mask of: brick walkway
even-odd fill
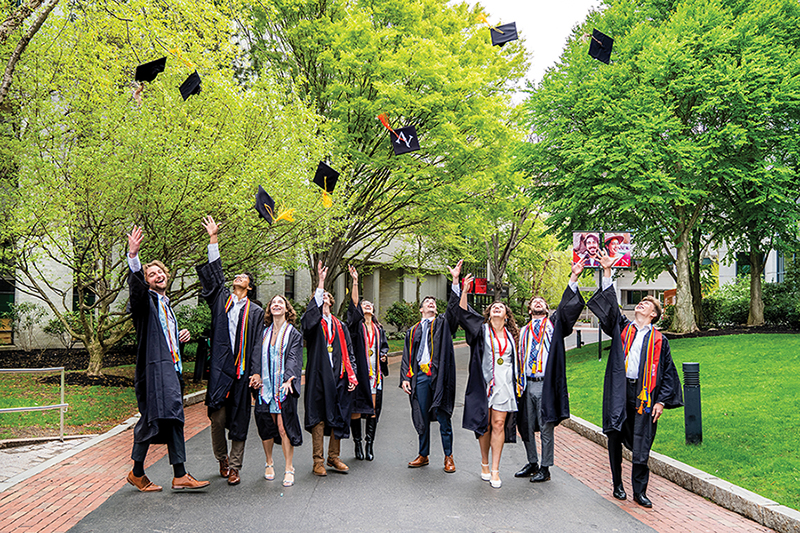
[[[555,431],[556,453],[555,462],[557,466],[608,500],[657,531],[666,533],[681,532],[693,533],[706,532],[771,532],[772,530],[740,515],[723,508],[659,476],[651,474],[646,495],[653,503],[653,508],[648,510],[633,502],[631,486],[631,462],[623,461],[622,479],[629,497],[623,502],[612,497],[612,483],[607,450],[603,447],[562,426],[558,426]]]
[[[126,477],[131,468],[130,454],[133,442],[133,430],[127,430],[79,453],[54,467],[30,478],[0,494],[0,533],[11,532],[65,532],[98,507],[107,499],[127,483]],[[207,427],[209,423],[204,404],[198,404],[185,409],[186,424],[184,428],[185,438],[189,439]],[[167,454],[166,445],[153,445],[149,450],[145,466],[150,466]]]
[[[128,430],[106,440],[23,482],[0,494],[0,532],[65,532],[126,484],[125,477],[131,468],[130,453],[133,432]],[[611,496],[611,483],[606,450],[569,429],[558,427],[556,431],[556,465],[608,500],[659,532],[702,532],[773,531],[734,513],[726,510],[657,476],[651,475],[648,494],[654,505],[653,509],[645,510],[630,500],[619,502]],[[185,435],[188,440],[208,426],[205,405],[197,404],[186,409]],[[151,447],[146,466],[151,465],[166,455],[166,445]],[[630,463],[623,462],[623,478],[629,488]]]

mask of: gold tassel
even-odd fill
[[[296,209],[292,208],[290,209],[281,211],[277,218],[275,218],[275,222],[280,220],[284,220],[291,223],[294,222],[293,216],[296,210]]]
[[[325,191],[323,191],[322,200],[323,205],[325,208],[329,208],[332,206],[333,202],[332,197]]]

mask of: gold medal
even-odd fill
[[[372,349],[371,348],[368,352],[368,355],[371,357],[373,354],[374,353]]]
[[[332,345],[328,345],[327,348],[328,352],[331,353],[333,352],[333,347]]]
[[[499,365],[503,365],[504,363],[504,361],[502,357],[501,357],[497,359],[497,364]]]

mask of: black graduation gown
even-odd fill
[[[475,432],[476,437],[485,434],[489,427],[489,409],[487,393],[487,384],[484,377],[482,365],[484,357],[484,349],[483,316],[469,306],[467,310],[462,309],[459,304],[459,297],[452,293],[447,308],[452,309],[458,320],[458,324],[465,330],[466,340],[470,347],[470,353],[469,372],[465,395],[463,420],[462,427]],[[516,443],[516,431],[517,419],[516,412],[508,412],[505,424],[505,443]],[[512,377],[514,383],[515,399],[519,405],[516,393],[516,379],[519,372],[516,353],[517,349],[514,339],[510,338],[509,343],[512,353],[505,356],[512,361],[513,368]]]
[[[449,308],[444,317],[437,316],[433,323],[431,355],[431,364],[432,398],[431,407],[429,411],[431,420],[436,420],[437,410],[443,410],[448,416],[452,416],[455,401],[456,371],[452,334],[457,327],[457,320],[454,313]],[[416,394],[417,377],[420,372],[419,365],[415,357],[421,341],[421,335],[417,335],[412,346],[410,346],[412,327],[406,332],[403,356],[401,363],[400,382],[401,388],[403,381],[410,381],[411,387],[411,394],[409,398],[412,412],[412,421],[418,434],[422,435],[427,428],[424,424],[422,414]],[[414,375],[408,378],[409,364],[410,364]]]
[[[244,307],[241,309],[237,329],[235,351],[231,350],[227,315],[225,305],[231,293],[226,286],[221,259],[197,266],[196,270],[202,286],[201,295],[209,305],[212,319],[211,330],[211,356],[208,388],[205,402],[210,413],[226,406],[226,419],[225,426],[229,432],[229,438],[234,441],[245,441],[249,427],[251,399],[249,383],[250,376],[261,373],[261,348],[264,318],[264,310],[251,300],[250,304],[245,354],[245,371],[241,377],[236,378],[235,355],[239,349],[241,331],[244,326]]]
[[[134,382],[134,388],[141,417],[134,429],[134,442],[140,443],[147,441],[156,444],[164,444],[171,440],[169,435],[161,435],[158,430],[161,422],[184,424],[183,402],[180,379],[176,371],[170,350],[162,328],[158,313],[158,296],[150,290],[141,271],[135,272],[129,271],[128,277],[130,300],[130,310],[136,333],[137,343],[137,355]]]
[[[321,326],[322,314],[322,306],[318,306],[313,296],[301,320],[302,327],[307,346],[306,387],[304,398],[305,413],[304,418],[304,428],[310,432],[320,422],[325,422],[325,435],[330,435],[332,430],[334,436],[339,439],[349,438],[350,422],[354,393],[347,390],[349,382],[347,372],[340,378],[343,362],[343,356],[348,357],[354,372],[358,375],[358,368],[353,352],[351,339],[346,324],[341,324],[348,353],[342,354],[338,332],[334,330],[333,349],[333,369],[330,362],[325,334]]]
[[[565,365],[565,351],[564,338],[572,333],[574,325],[580,315],[585,303],[580,292],[567,287],[557,308],[549,318],[553,327],[550,349],[549,349],[543,384],[541,412],[543,422],[557,424],[570,417],[569,402]],[[522,435],[528,435],[528,420],[526,402],[520,402],[517,422]],[[540,431],[537,417],[535,431]],[[521,354],[524,360],[528,354]],[[520,335],[525,334],[523,329]]]
[[[620,431],[627,417],[626,408],[626,396],[627,384],[625,366],[625,357],[621,335],[624,328],[630,321],[621,313],[618,305],[614,286],[594,294],[587,304],[590,309],[599,319],[604,332],[611,337],[611,350],[607,363],[604,381],[603,406],[603,432]],[[672,360],[668,340],[663,337],[655,385],[652,394],[652,405],[661,402],[666,410],[683,406],[681,385],[677,370]],[[652,422],[652,413],[635,414],[633,442],[624,437],[623,444],[633,452],[633,462],[646,465],[658,424]],[[644,339],[638,374],[640,383],[642,383],[647,359],[647,345],[652,331]]]
[[[286,433],[292,446],[302,446],[302,431],[299,420],[298,403],[301,389],[303,354],[303,336],[294,326],[289,335],[286,349],[284,353],[284,383],[293,377],[292,390],[281,404],[281,416]],[[260,396],[260,391],[254,391],[255,399],[255,411],[258,415],[268,417],[271,422],[269,404],[264,403]],[[281,444],[281,438],[276,423],[271,435],[277,444]],[[270,339],[264,337],[267,329],[262,329],[262,349]],[[264,366],[264,362],[262,358],[262,369],[269,370],[268,366]]]
[[[358,413],[379,416],[382,404],[382,388],[376,391],[375,408],[373,405],[370,384],[368,355],[366,346],[367,342],[364,335],[364,316],[361,304],[356,307],[350,299],[347,316],[347,326],[352,340],[354,353],[358,366],[357,378],[358,382],[353,403],[352,413]],[[380,361],[380,356],[388,354],[389,348],[383,327],[378,326],[378,360]],[[388,373],[388,362],[380,362],[379,366],[381,374],[385,377]],[[385,379],[382,379],[382,386],[385,386]]]

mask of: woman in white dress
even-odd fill
[[[484,311],[483,316],[467,305],[467,291],[474,277],[470,274],[464,278],[462,286],[458,288],[458,279],[461,263],[450,271],[453,275],[453,292],[448,305],[454,307],[459,324],[466,331],[466,338],[471,350],[468,381],[465,397],[463,427],[475,432],[479,442],[481,455],[481,479],[487,481],[495,488],[501,488],[499,468],[504,442],[516,442],[516,417],[508,414],[518,411],[517,403],[522,391],[521,373],[516,346],[518,342],[519,330],[511,311],[504,302],[494,302]]]

